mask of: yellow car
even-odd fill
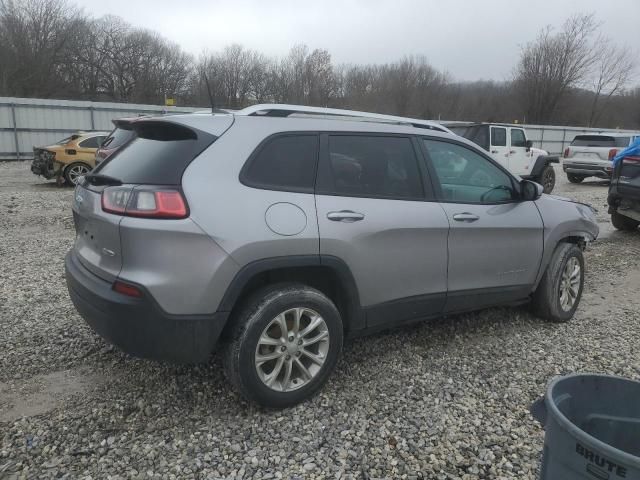
[[[56,178],[60,184],[64,181],[74,186],[79,178],[92,170],[95,166],[96,151],[108,135],[108,132],[78,132],[50,146],[42,147],[34,147],[34,158],[30,169],[34,174],[42,176],[47,179]]]

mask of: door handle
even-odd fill
[[[514,154],[517,152],[514,150],[510,150],[509,152],[510,154]]]
[[[356,212],[349,210],[344,210],[340,211],[327,212],[327,219],[334,221],[340,221],[350,223],[364,219],[365,215],[361,213]]]
[[[453,215],[453,219],[457,221],[470,223],[478,220],[479,218],[480,217],[476,215],[471,213],[465,212],[461,213],[458,213]]]
[[[498,152],[498,150],[491,150],[492,155],[493,154],[497,154]]]

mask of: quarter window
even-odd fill
[[[324,193],[351,196],[398,199],[422,199],[424,195],[418,164],[411,139],[406,137],[354,135],[329,135],[329,162],[321,165],[318,180],[318,193]]]
[[[511,146],[514,147],[526,147],[526,139],[524,133],[524,131],[520,129],[511,129]]]
[[[301,134],[275,137],[267,142],[250,161],[242,177],[243,182],[250,186],[261,188],[280,190],[307,191],[313,191],[318,153],[318,136]]]
[[[487,159],[468,148],[452,143],[425,139],[424,141],[431,162],[436,172],[442,193],[442,200],[446,202],[488,204],[508,202],[517,198],[511,177]]]
[[[491,127],[491,146],[506,146],[506,128],[500,127]]]

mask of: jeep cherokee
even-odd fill
[[[578,306],[584,282],[583,248],[599,234],[591,207],[542,193],[541,185],[514,176],[477,145],[431,122],[357,112],[282,105],[257,105],[232,114],[193,114],[131,121],[136,136],[81,181],[74,192],[73,211],[77,238],[65,261],[68,290],[77,310],[96,332],[125,351],[138,356],[184,362],[206,361],[217,346],[223,350],[224,371],[231,384],[248,400],[270,407],[290,406],[309,397],[323,385],[337,361],[345,336],[359,335],[418,320],[499,305],[531,304],[539,316],[558,323],[569,320]]]

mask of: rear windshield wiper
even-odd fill
[[[104,185],[115,186],[122,185],[122,181],[114,177],[97,173],[98,174],[89,174],[84,177],[86,181],[95,186],[100,186]]]

